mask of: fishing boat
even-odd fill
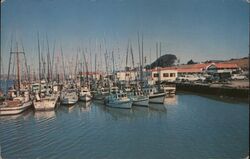
[[[11,90],[10,92],[13,98],[11,99],[6,99],[0,106],[0,115],[14,115],[19,114],[32,107],[32,101],[30,99],[29,92],[27,91],[21,93],[21,95],[14,95],[18,92],[15,90]]]
[[[164,98],[165,100],[166,93],[163,88],[162,90],[161,87],[161,80],[160,71],[158,65],[159,67],[159,60],[158,60],[157,60],[157,64],[157,68],[156,68],[158,73],[155,75],[159,78],[158,79],[157,83],[155,83],[156,85],[154,86],[147,84],[143,86],[141,86],[143,93],[149,96],[149,103],[160,104],[164,104]],[[160,57],[161,55],[161,42],[159,47],[158,48],[158,43],[156,43],[156,52],[157,58],[158,59],[158,49],[160,53]]]
[[[63,91],[62,92],[60,98],[61,104],[68,105],[72,105],[77,103],[78,99],[78,95],[76,89],[67,89]]]
[[[145,87],[144,89],[143,87],[143,92],[148,95],[149,99],[149,103],[162,104],[164,104],[164,100],[166,95],[166,92],[161,91],[163,92],[157,90],[155,87]]]
[[[145,95],[141,92],[139,91],[135,91],[137,92],[133,92],[132,95],[131,93],[129,97],[132,101],[132,105],[137,106],[141,106],[148,107],[149,103],[149,97]]]
[[[41,111],[42,110],[51,110],[55,109],[57,102],[59,98],[59,94],[57,93],[51,93],[53,94],[40,95],[39,97],[39,94],[36,94],[35,99],[33,102],[35,110]]]
[[[8,91],[8,94],[5,99],[0,106],[0,115],[13,115],[21,113],[30,108],[31,108],[32,104],[32,100],[30,100],[30,96],[29,89],[27,89],[27,87],[23,85],[21,85],[20,66],[20,54],[24,56],[25,64],[27,64],[24,48],[22,52],[18,51],[18,42],[16,46],[17,50],[13,52],[12,49],[12,38],[11,41],[11,46],[10,53],[9,64],[7,80],[8,82],[10,79],[9,76],[11,60],[12,56],[15,55],[17,70],[17,80],[14,85],[14,88]],[[6,88],[7,91],[8,89],[8,83],[7,81]],[[28,71],[26,66],[26,72],[28,75]],[[21,86],[23,86],[22,88],[21,90]]]
[[[40,48],[39,37],[38,38],[38,51],[39,69],[39,83],[33,84],[32,86],[32,90],[33,90],[35,94],[35,98],[33,102],[35,110],[38,111],[54,110],[56,106],[56,104],[59,98],[59,94],[57,90],[54,89],[53,82],[49,80],[53,79],[52,78],[52,75],[50,71],[50,68],[51,70],[49,63],[50,65],[49,50],[48,53],[48,58],[47,62],[48,66],[47,72],[48,70],[47,80],[41,79],[41,73],[40,56],[41,56],[40,52]]]
[[[92,98],[91,92],[89,91],[88,87],[81,87],[80,90],[79,96],[79,100],[82,101],[87,102],[91,100]]]
[[[107,88],[101,87],[103,88],[97,89],[98,90],[94,92],[94,94],[93,98],[96,100],[104,100],[105,97],[109,95],[109,93],[108,88]]]
[[[121,108],[130,109],[132,106],[132,100],[129,98],[128,98],[127,94],[121,91],[119,92],[114,91],[112,92],[106,97],[105,96],[104,103],[105,105],[110,107],[117,108]]]
[[[163,82],[161,86],[161,88],[165,93],[166,91],[166,96],[175,96],[176,90],[176,84],[175,83],[167,82]]]
[[[142,38],[141,49],[140,46],[140,41],[139,32],[138,34],[138,43],[139,53],[139,57],[141,57],[140,62],[140,72],[138,72],[140,75],[140,79],[138,82],[136,78],[135,80],[135,84],[136,84],[133,89],[133,92],[131,89],[130,84],[131,86],[130,79],[128,84],[125,88],[125,91],[132,91],[132,95],[130,95],[131,101],[132,99],[132,104],[135,106],[141,106],[148,107],[149,102],[149,98],[147,94],[143,93],[140,88],[141,88],[144,82],[144,76],[143,69],[144,65],[143,50],[143,35]],[[134,64],[132,44],[130,44],[130,50],[132,61],[132,65],[134,69]],[[128,52],[129,48],[127,49],[126,66],[127,68],[127,64]],[[134,72],[133,70],[134,76],[136,76],[135,70]],[[129,47],[129,45],[127,46]]]

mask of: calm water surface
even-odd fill
[[[79,103],[71,107],[59,106],[56,111],[42,112],[34,112],[31,110],[16,116],[10,116],[0,117],[0,137],[1,155],[3,159],[56,158],[64,159],[75,158],[87,158],[85,159],[97,158],[120,159],[118,158],[135,159],[139,158],[148,159],[158,158],[179,159],[188,158],[192,159],[219,158],[226,158],[239,159],[247,156],[249,147],[249,107],[247,103],[240,103],[236,102],[232,103],[211,99],[195,95],[180,94],[175,97],[166,99],[166,105],[153,105],[149,108],[139,107],[134,107],[130,110],[108,108],[97,102],[85,103]]]

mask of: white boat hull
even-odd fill
[[[41,99],[41,101],[34,101],[34,106],[35,110],[41,111],[42,110],[51,110],[55,109],[56,104],[58,100],[59,96],[56,97],[51,99]]]
[[[149,95],[149,103],[162,104],[164,104],[164,100],[166,95],[166,93],[159,93],[155,94]]]
[[[79,98],[76,92],[63,92],[60,97],[60,103],[64,105],[72,105],[77,103],[79,99]]]
[[[141,106],[148,107],[149,103],[149,98],[141,99],[135,98],[137,99],[132,99],[132,105],[137,106]]]
[[[80,95],[79,100],[82,101],[87,102],[91,100],[92,98],[92,96],[86,94],[84,95]]]
[[[12,107],[4,106],[6,107],[0,107],[0,115],[12,115],[19,114],[26,110],[32,106],[32,101],[30,101],[23,103],[24,104],[18,106]]]
[[[77,103],[78,99],[73,99],[65,98],[61,100],[61,104],[68,105],[72,105]]]

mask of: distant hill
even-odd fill
[[[151,64],[146,66],[147,69],[151,68],[160,67],[164,67],[173,66],[177,59],[177,57],[175,55],[171,54],[166,54],[160,57],[155,61]]]

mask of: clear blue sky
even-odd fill
[[[92,52],[99,52],[95,46],[99,44],[105,38],[107,42],[106,47],[110,50],[115,49],[116,63],[117,67],[124,67],[125,56],[128,39],[132,40],[135,56],[138,57],[137,32],[140,31],[144,36],[144,50],[148,62],[155,60],[155,43],[161,41],[162,43],[162,54],[169,53],[175,54],[179,58],[181,63],[185,63],[192,58],[195,61],[202,61],[210,59],[223,59],[238,58],[248,56],[248,28],[249,4],[244,0],[5,0],[1,5],[1,50],[3,55],[4,67],[6,71],[9,53],[11,34],[14,34],[18,42],[23,41],[28,60],[31,65],[36,65],[37,61],[37,31],[41,36],[41,41],[45,41],[45,35],[48,34],[51,51],[53,46],[54,41],[56,41],[56,53],[59,53],[61,44],[68,59],[75,58],[77,48],[82,47],[87,48],[91,48]],[[92,53],[92,61],[95,57]],[[117,47],[120,50],[118,55]],[[150,56],[150,48],[151,50],[151,59]],[[103,59],[102,65],[105,63]]]

